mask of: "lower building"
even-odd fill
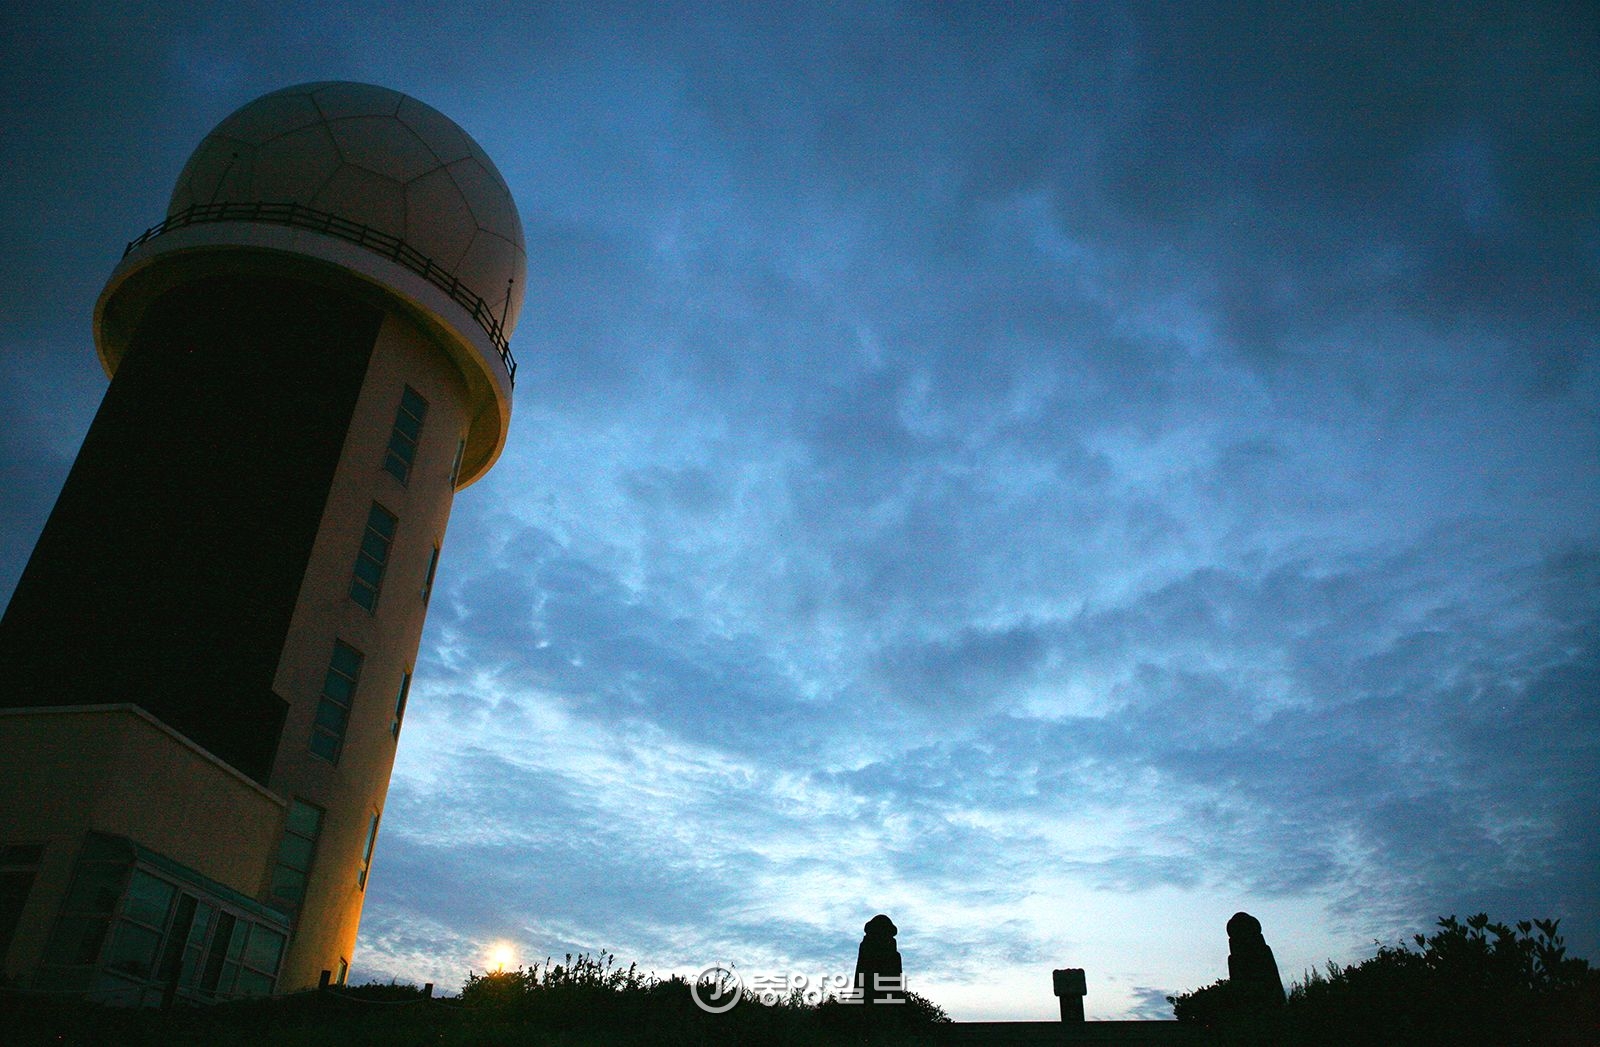
[[[0,710],[0,795],[32,797],[5,813],[5,843],[0,846],[0,941],[8,982],[49,991],[85,992],[104,1002],[154,1005],[180,998],[196,1001],[272,992],[276,988],[292,926],[292,914],[259,901],[280,853],[279,828],[285,821],[285,801],[137,707],[125,704],[32,710]],[[57,784],[46,792],[33,788],[41,780]]]

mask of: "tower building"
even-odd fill
[[[520,221],[507,186],[483,150],[453,122],[417,100],[379,86],[318,82],[271,93],[236,110],[201,142],[180,175],[165,219],[130,244],[95,305],[94,344],[111,384],[0,625],[0,949],[8,982],[138,1004],[290,991],[345,977],[354,943],[416,656],[454,494],[492,467],[507,439],[515,365],[507,341],[518,319],[526,261]]]

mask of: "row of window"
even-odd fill
[[[363,660],[362,652],[337,639],[318,703],[309,746],[311,751],[332,763],[339,762]],[[379,503],[373,501],[359,545],[349,587],[349,596],[369,612],[375,611],[399,522],[397,516]],[[403,391],[385,457],[384,468],[403,484],[408,481],[428,406],[426,401],[408,384]],[[404,671],[397,694],[390,732],[397,739],[408,695],[411,674]],[[441,548],[434,543],[421,593],[424,606],[430,600]],[[456,481],[465,440],[459,442],[450,482]]]
[[[350,597],[370,612],[375,610],[383,578],[398,525],[397,516],[375,501],[371,507],[356,559],[350,586]],[[405,385],[385,453],[383,468],[403,485],[408,484],[428,407],[427,401],[410,386]],[[424,605],[431,595],[440,550],[437,542],[433,548],[422,592]],[[465,438],[458,443],[450,475],[450,485],[456,484],[465,447]]]
[[[364,660],[363,652],[336,638],[319,697],[308,748],[329,763],[339,763]],[[297,912],[303,901],[324,818],[324,810],[297,798],[290,803],[271,882],[270,895],[291,913]],[[375,611],[398,526],[398,517],[377,502],[372,503],[355,560],[348,594],[369,612]],[[429,405],[413,388],[404,387],[382,467],[404,486],[409,480]],[[365,889],[379,821],[378,812],[371,814],[356,876],[357,886]],[[398,739],[409,693],[411,672],[403,672],[395,699],[390,734]],[[434,544],[422,592],[424,605],[430,597],[441,549]],[[457,479],[465,442],[459,441],[450,477],[452,486]],[[347,966],[342,958],[336,982],[343,985]]]

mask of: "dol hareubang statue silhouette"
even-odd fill
[[[859,947],[853,986],[861,993],[862,1002],[871,1003],[904,1002],[902,964],[896,941],[897,927],[887,915],[878,914],[864,925],[864,937]]]
[[[1285,1000],[1281,979],[1272,950],[1264,940],[1261,923],[1254,917],[1243,911],[1236,913],[1225,926],[1229,937],[1229,980],[1242,998],[1248,999],[1257,1006],[1268,1007],[1282,1006]]]

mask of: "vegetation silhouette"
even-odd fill
[[[1329,961],[1324,971],[1308,971],[1304,980],[1294,985],[1282,1006],[1264,1006],[1259,991],[1226,979],[1169,999],[1178,1020],[1210,1030],[1217,1045],[1280,1045],[1284,1047],[1377,1047],[1389,1045],[1539,1045],[1543,1047],[1591,1047],[1600,1042],[1600,973],[1585,960],[1568,957],[1556,920],[1519,921],[1513,928],[1480,913],[1460,922],[1454,915],[1439,919],[1435,934],[1413,936],[1412,944],[1381,945],[1371,959],[1345,966]]]
[[[470,974],[459,998],[433,999],[413,985],[377,984],[163,1011],[105,1006],[67,996],[0,992],[0,1044],[4,1047],[216,1047],[500,1047],[712,1047],[723,1044],[745,1047],[837,1047],[860,1044],[888,1047],[925,1043],[930,1028],[950,1022],[941,1007],[910,991],[903,1005],[872,1007],[806,999],[799,991],[777,1000],[744,989],[738,1004],[723,1014],[708,1013],[693,1002],[690,982],[679,976],[663,978],[618,965],[613,954],[602,951],[512,970]]]
[[[917,1034],[930,1026],[950,1022],[942,1008],[915,993],[903,992],[904,1004],[868,1008],[831,998],[815,1001],[794,988],[787,997],[760,994],[745,988],[737,1005],[720,1014],[709,1013],[695,1003],[690,982],[677,974],[665,979],[641,973],[636,966],[617,967],[614,956],[603,951],[597,956],[569,955],[561,965],[549,961],[516,970],[470,975],[461,995],[462,1006],[476,1012],[483,1026],[519,1027],[574,1036],[572,1044],[686,1044],[719,1043],[793,1045],[853,1043],[899,1044],[920,1042]]]
[[[662,979],[603,951],[506,971],[470,973],[460,997],[437,999],[412,985],[374,984],[164,1011],[99,1005],[72,995],[0,990],[0,1044],[4,1047],[213,1047],[583,1047],[842,1047],[847,1044],[886,1047],[939,1042],[950,1020],[940,1007],[911,991],[900,1006],[872,1006],[743,991],[737,1006],[716,1015],[697,1006],[690,981],[675,975]],[[1264,1001],[1262,993],[1227,979],[1170,999],[1177,1018],[1203,1042],[1223,1047],[1502,1045],[1589,1047],[1600,1042],[1600,972],[1583,959],[1569,957],[1556,920],[1525,921],[1509,927],[1482,915],[1441,918],[1435,932],[1395,946],[1381,945],[1371,959],[1345,966],[1332,962],[1293,985],[1284,1002]]]

